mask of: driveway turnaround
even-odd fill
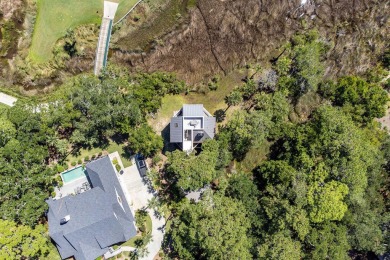
[[[148,204],[148,201],[156,195],[154,191],[149,190],[148,186],[144,183],[142,178],[139,172],[134,159],[132,159],[133,165],[129,167],[124,169],[124,173],[120,177],[127,191],[131,198],[132,203],[132,208],[135,210],[146,208]],[[152,240],[147,246],[149,254],[146,256],[139,259],[146,260],[152,260],[158,253],[161,247],[164,235],[164,231],[163,228],[165,224],[165,220],[163,217],[159,218],[155,216],[154,211],[148,208],[149,217],[150,215],[152,222]]]

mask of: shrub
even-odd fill
[[[95,154],[91,156],[92,161],[93,160],[97,157],[96,156]]]
[[[82,164],[82,160],[80,158],[78,161],[78,164]]]
[[[72,163],[71,161],[71,166],[76,166],[77,163],[74,161]]]
[[[160,155],[157,155],[153,157],[152,162],[152,163],[154,166],[158,164],[162,159]]]
[[[102,156],[102,155],[103,154],[101,150],[98,154],[99,157]]]
[[[121,166],[119,164],[115,164],[115,167],[118,172],[121,170]]]
[[[53,198],[56,196],[56,192],[54,191],[53,192],[52,190],[51,195]]]
[[[59,165],[57,165],[57,172],[60,173],[64,171],[65,170],[63,166]]]
[[[68,170],[69,168],[68,164],[64,164],[63,166],[64,170]]]
[[[143,225],[139,227],[139,231],[143,233],[147,230],[146,229],[145,225]]]
[[[118,164],[118,162],[117,158],[114,158],[112,161],[112,162],[114,165]]]
[[[84,157],[84,161],[89,161],[90,157],[88,155]]]

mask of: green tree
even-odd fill
[[[321,226],[313,228],[309,235],[306,242],[310,245],[311,249],[308,254],[308,258],[317,260],[328,259],[350,259],[348,256],[348,252],[350,248],[347,237],[347,228],[342,225],[337,225],[336,223],[328,222]]]
[[[172,244],[180,259],[250,259],[251,257],[249,250],[251,244],[246,234],[250,226],[249,220],[246,217],[246,209],[236,200],[219,195],[214,195],[209,193],[204,195],[201,201],[196,204],[191,204],[187,202],[181,204],[178,209],[178,216],[173,220],[171,232]]]
[[[0,146],[4,146],[8,141],[16,136],[16,130],[12,122],[5,118],[0,116]]]
[[[248,217],[251,223],[251,229],[250,231],[253,238],[259,237],[262,231],[262,225],[264,220],[260,218],[261,214],[261,210],[259,201],[260,193],[257,187],[251,178],[249,174],[240,173],[232,176],[229,180],[229,184],[225,191],[225,195],[232,198],[242,202],[245,208],[248,213]]]
[[[49,251],[49,244],[50,242],[47,236],[47,231],[43,225],[38,225],[33,229],[27,226],[19,225],[12,221],[4,220],[0,219],[0,259],[8,260],[9,259],[37,258],[46,255]]]
[[[309,187],[308,194],[308,203],[311,207],[310,217],[313,222],[322,222],[328,220],[341,220],[347,210],[347,205],[343,201],[344,197],[348,194],[348,188],[345,184],[335,181],[331,181],[324,184],[322,183],[316,183]]]
[[[242,100],[242,95],[239,90],[233,90],[229,95],[224,98],[226,99],[224,99],[227,106],[228,106],[226,110],[230,108],[231,106],[235,106],[239,104]]]
[[[324,168],[324,164],[320,164],[310,175],[311,180],[309,185],[308,194],[308,204],[310,207],[310,217],[312,221],[316,223],[323,222],[327,220],[341,220],[346,212],[347,210],[347,204],[343,201],[348,192],[348,186],[344,184],[334,180],[327,182],[325,180],[328,176],[328,174]]]
[[[279,259],[284,260],[297,259],[301,259],[303,255],[299,241],[295,241],[287,234],[281,233],[277,233],[267,237],[264,242],[260,247],[259,245],[258,251],[259,259]]]
[[[175,151],[169,154],[168,155],[168,163],[167,172],[172,175],[174,180],[177,184],[177,186],[185,190],[196,190],[209,183],[217,177],[217,172],[216,168],[217,164],[217,159],[219,152],[218,142],[214,140],[207,140],[202,145],[202,152],[197,156],[192,153],[188,155],[184,152],[180,151]]]
[[[163,148],[163,141],[161,137],[155,134],[152,128],[146,124],[143,124],[139,127],[134,128],[129,131],[128,146],[131,150],[137,153],[140,153],[146,156],[153,156],[155,153]]]
[[[382,117],[385,115],[386,105],[388,98],[386,91],[382,89],[380,85],[376,84],[368,84],[365,80],[355,76],[348,76],[339,79],[336,84],[333,83],[323,84],[320,91],[325,97],[330,99],[337,106],[343,107],[345,111],[351,114],[356,121],[368,123],[373,119]]]

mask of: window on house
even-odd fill
[[[177,127],[178,127],[178,123],[175,123],[174,126]]]

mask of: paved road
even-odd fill
[[[14,104],[17,100],[17,99],[4,93],[0,92],[0,103],[2,103],[9,106],[13,106]]]
[[[144,184],[134,160],[133,161],[133,165],[129,167],[124,170],[124,174],[120,177],[126,188],[132,201],[132,206],[134,210],[136,210],[147,207],[148,201],[154,196],[153,191],[149,191],[149,190],[146,184]],[[165,223],[165,219],[163,217],[159,219],[154,214],[153,210],[148,209],[149,216],[151,217],[152,223],[152,240],[147,246],[149,254],[145,257],[139,259],[145,260],[149,260],[153,259],[155,255],[157,255],[161,247],[164,235],[163,230],[159,230],[164,227]]]

